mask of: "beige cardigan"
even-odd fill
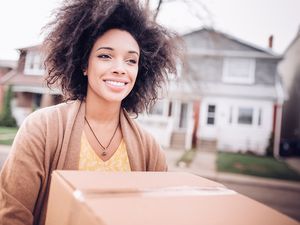
[[[57,169],[74,170],[78,169],[80,145],[80,139],[84,123],[85,107],[85,103],[80,101],[75,101],[50,107],[39,110],[29,115],[20,128],[16,136],[9,156],[2,169],[0,176],[0,224],[10,224],[14,225],[25,224],[44,224],[51,174],[53,170]],[[132,171],[166,171],[167,167],[164,154],[162,152],[160,147],[152,137],[138,126],[128,115],[123,109],[120,116],[121,129],[128,153],[129,160]]]

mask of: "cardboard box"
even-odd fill
[[[46,225],[82,225],[86,224],[93,225],[149,225],[192,225],[207,224],[212,225],[216,224],[235,225],[239,224],[244,225],[287,225],[298,224],[296,221],[268,207],[228,189],[221,184],[188,173],[166,172],[168,173],[151,172],[109,173],[74,171],[55,171],[52,176],[46,221]]]

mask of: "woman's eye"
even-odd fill
[[[110,55],[106,54],[102,54],[98,55],[98,58],[105,59],[110,59],[111,58]]]
[[[129,59],[128,62],[131,64],[136,64],[137,62],[137,61],[133,59]]]

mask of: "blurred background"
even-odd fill
[[[157,21],[178,34],[184,42],[184,61],[178,64],[179,74],[176,78],[170,73],[170,82],[161,92],[161,98],[148,114],[139,115],[137,121],[159,141],[166,153],[170,171],[187,171],[223,183],[228,187],[238,191],[300,221],[300,94],[299,90],[300,80],[300,0],[294,0],[168,0],[141,0]],[[53,11],[64,2],[60,0],[45,0],[9,1],[1,0],[0,9],[0,169],[7,156],[16,133],[26,116],[36,109],[62,102],[59,90],[49,90],[45,86],[43,77],[45,73],[41,51],[41,45],[44,35],[41,31],[42,27],[54,19]]]

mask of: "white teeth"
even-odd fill
[[[116,81],[107,80],[106,83],[108,83],[112,85],[120,87],[125,85],[125,83]]]

